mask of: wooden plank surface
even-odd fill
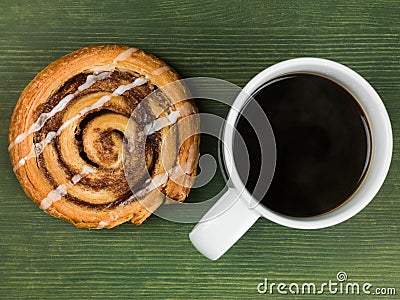
[[[172,299],[179,298],[252,299],[257,296],[270,299],[320,299],[326,296],[336,300],[340,296],[324,295],[305,296],[287,295],[257,295],[257,284],[266,277],[275,282],[322,282],[335,279],[339,271],[345,271],[351,281],[372,283],[374,287],[395,287],[398,295],[374,298],[400,299],[400,194],[399,186],[400,154],[400,4],[398,0],[302,1],[167,1],[92,1],[19,1],[3,0],[0,9],[0,271],[0,299]],[[293,230],[261,219],[220,261],[212,262],[201,256],[191,245],[187,236],[194,224],[177,224],[152,216],[140,227],[125,224],[111,230],[92,231],[79,229],[45,214],[25,196],[12,172],[7,151],[7,135],[11,113],[20,93],[35,74],[55,59],[80,47],[104,43],[117,43],[135,46],[157,55],[173,66],[183,77],[200,76],[218,77],[242,86],[259,71],[279,61],[295,57],[310,56],[332,59],[347,65],[365,77],[377,90],[389,111],[394,133],[394,149],[391,169],[384,185],[372,203],[358,215],[345,223],[327,229],[311,231]],[[205,101],[199,103],[200,110],[225,115],[227,107]],[[217,178],[206,191],[193,193],[192,197],[213,195],[223,183]],[[364,295],[344,297],[350,299],[365,299]]]

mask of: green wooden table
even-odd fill
[[[369,282],[375,287],[395,287],[398,294],[387,299],[400,299],[400,134],[400,4],[399,0],[297,1],[124,1],[19,1],[3,0],[0,8],[0,299],[7,299],[169,299],[180,298],[251,299],[257,297],[267,299],[320,299],[326,296],[331,299],[365,299],[365,295],[354,296],[344,295],[258,295],[256,286],[266,277],[272,282],[296,283],[313,282],[317,284],[335,279],[339,271],[347,272],[348,282]],[[242,86],[259,71],[277,62],[294,57],[311,56],[332,59],[349,66],[366,78],[382,97],[391,118],[394,135],[394,150],[391,168],[384,185],[370,205],[355,217],[344,223],[327,229],[311,231],[293,230],[261,219],[219,262],[208,261],[193,248],[187,236],[194,224],[178,224],[152,216],[141,227],[125,224],[111,230],[82,230],[45,214],[25,196],[12,171],[7,151],[7,135],[11,113],[20,93],[34,75],[55,59],[80,47],[104,43],[117,43],[135,46],[157,55],[176,68],[183,77],[200,76],[218,77]],[[200,110],[226,116],[227,108],[206,101],[199,104]],[[222,185],[219,178],[206,191],[211,194]],[[194,191],[191,201],[200,195]],[[387,298],[382,296],[369,297],[379,299]]]

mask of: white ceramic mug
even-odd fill
[[[382,185],[389,169],[392,153],[392,133],[390,121],[384,105],[379,96],[369,83],[357,73],[344,65],[328,60],[316,58],[297,58],[278,63],[264,70],[257,75],[242,89],[247,95],[251,95],[267,82],[283,75],[291,73],[307,73],[316,74],[328,78],[342,86],[357,99],[367,118],[370,128],[372,142],[370,164],[363,181],[356,192],[344,204],[329,212],[318,216],[303,218],[290,217],[274,212],[261,204],[251,205],[257,202],[245,188],[239,176],[232,157],[234,134],[234,127],[241,111],[249,99],[240,94],[233,104],[226,121],[231,126],[225,126],[223,134],[223,141],[225,145],[223,152],[225,165],[230,177],[231,186],[221,198],[204,216],[189,235],[191,241],[200,252],[210,259],[216,260],[230,248],[256,221],[261,216],[284,226],[302,229],[317,229],[331,226],[347,220],[362,210],[374,197]]]

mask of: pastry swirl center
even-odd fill
[[[80,74],[68,81],[68,88],[62,87],[52,96],[40,113],[50,111],[72,92],[75,96],[66,104],[64,109],[55,114],[48,121],[35,135],[35,143],[39,143],[49,135],[53,138],[38,156],[38,165],[55,189],[61,184],[68,182],[86,166],[94,168],[95,172],[88,174],[78,182],[69,188],[67,193],[64,197],[79,204],[100,206],[129,201],[132,194],[126,180],[123,167],[122,149],[125,138],[124,133],[129,122],[129,128],[131,144],[136,146],[129,155],[129,166],[135,171],[133,176],[140,189],[148,175],[152,176],[153,167],[158,154],[161,141],[157,133],[147,136],[141,133],[145,124],[137,124],[129,121],[130,116],[140,102],[157,87],[136,75],[123,72],[115,71],[105,78],[101,78],[84,89],[82,87],[89,76],[94,75]],[[136,153],[145,153],[145,159],[137,157]]]

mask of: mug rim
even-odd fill
[[[273,65],[263,70],[253,77],[246,85],[233,103],[226,120],[230,126],[225,126],[223,133],[223,139],[226,146],[223,149],[223,158],[232,183],[241,193],[239,201],[245,201],[262,216],[278,224],[288,227],[303,229],[316,229],[332,226],[348,220],[359,212],[369,204],[382,186],[389,170],[391,160],[393,143],[392,132],[389,116],[381,99],[372,86],[360,75],[348,67],[336,62],[326,59],[307,57],[286,60]],[[358,102],[367,117],[371,133],[371,146],[370,163],[366,175],[355,193],[340,206],[330,211],[320,215],[302,218],[283,215],[272,210],[261,204],[251,196],[240,179],[233,158],[228,155],[233,152],[234,129],[240,112],[246,104],[249,96],[254,94],[265,83],[276,78],[291,73],[307,73],[319,75],[334,81],[349,91]]]

